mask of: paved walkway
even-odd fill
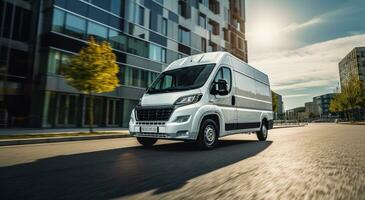
[[[76,128],[50,129],[18,129],[14,128],[16,129],[0,129],[0,135],[16,135],[35,134],[53,134],[72,133],[87,132],[90,130],[87,128]],[[129,129],[125,128],[93,128],[94,131],[99,132],[105,132],[118,133],[122,132],[123,133],[127,133]]]

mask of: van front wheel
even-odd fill
[[[263,121],[261,126],[260,131],[256,132],[258,140],[261,141],[266,141],[268,133],[267,125],[266,125],[265,121]]]
[[[155,138],[149,138],[137,137],[137,141],[144,146],[149,147],[153,146],[157,141],[157,139]]]
[[[208,120],[203,121],[202,125],[201,125],[197,141],[196,142],[197,146],[201,149],[213,149],[216,145],[218,141],[218,132],[217,125],[215,121],[211,119],[206,119]]]

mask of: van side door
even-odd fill
[[[228,94],[224,95],[218,95],[220,94],[212,95],[211,96],[211,102],[215,105],[219,106],[223,114],[225,126],[225,130],[228,131],[232,130],[236,123],[237,116],[237,112],[235,107],[234,90],[234,85],[233,74],[231,68],[222,65],[216,74],[212,84],[212,86],[220,80],[225,80],[227,83]],[[221,133],[221,135],[225,135],[225,133]]]

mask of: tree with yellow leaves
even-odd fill
[[[89,95],[89,105],[88,109],[89,119],[89,131],[93,132],[92,128],[94,119],[93,118],[93,93],[100,93],[113,91],[119,84],[119,80],[117,76],[119,69],[116,63],[116,57],[111,48],[108,42],[102,42],[98,43],[94,38],[90,38],[89,42],[86,47],[82,48],[78,54],[73,56],[68,64],[68,65],[62,67],[62,73],[65,77],[68,83],[75,88],[80,91]]]

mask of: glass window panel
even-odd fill
[[[120,16],[121,12],[121,8],[122,4],[121,5],[121,0],[111,0],[111,7],[110,11],[115,14],[119,16]]]
[[[66,24],[65,28],[66,33],[72,36],[83,39],[84,36],[86,24],[86,21],[83,19],[74,15],[67,13],[66,18]]]
[[[144,57],[148,58],[148,43],[144,41],[133,38],[128,38],[128,46],[127,51],[130,53]]]
[[[147,87],[148,83],[148,72],[144,70],[140,70],[141,72],[141,87]]]
[[[68,114],[68,124],[75,124],[76,120],[76,116],[75,113],[77,113],[76,108],[77,108],[76,99],[78,97],[71,95],[69,96],[67,97],[69,97]]]
[[[106,12],[102,10],[101,10],[98,8],[90,6],[88,10],[88,14],[87,16],[92,19],[96,21],[100,22],[104,24],[107,24],[109,21],[109,17],[110,15]]]
[[[179,27],[179,42],[180,42],[186,45],[190,46],[190,31],[186,29]]]
[[[108,100],[108,124],[110,125],[114,124],[114,114],[115,106],[114,108],[115,102],[114,100]]]
[[[91,0],[91,3],[97,6],[106,10],[109,10],[110,6],[110,0]]]
[[[160,62],[161,60],[161,47],[151,44],[149,46],[149,58],[155,61],[156,61]]]
[[[166,63],[166,50],[167,49],[161,48],[161,62]]]
[[[126,36],[121,33],[117,31],[109,29],[109,40],[111,44],[112,47],[116,49],[125,51],[126,50],[126,46],[127,40]]]
[[[204,52],[206,52],[206,39],[202,38],[201,41],[201,50]]]
[[[60,95],[58,99],[59,102],[57,103],[59,104],[58,107],[58,118],[57,123],[60,124],[65,124],[66,116],[66,103],[67,99],[65,95]]]
[[[121,116],[122,112],[121,107],[121,101],[117,100],[116,102],[115,115],[115,123],[119,125],[121,122]]]
[[[132,85],[135,86],[139,87],[140,86],[139,82],[140,84],[140,75],[139,71],[140,73],[139,69],[133,68],[132,69],[133,72],[132,77]]]
[[[200,13],[199,14],[198,21],[198,25],[204,28],[206,28],[206,16]]]
[[[135,23],[137,23],[143,26],[144,24],[144,8],[140,6],[136,6],[136,10],[135,17],[136,17],[135,19]]]
[[[48,91],[46,91],[45,94],[43,114],[42,121],[42,126],[44,127],[48,127],[52,126],[54,114],[54,94]]]
[[[88,22],[88,35],[91,36],[95,37],[98,40],[105,40],[107,37],[107,28],[103,26],[92,22]]]
[[[64,19],[65,13],[62,11],[58,9],[54,9],[52,25],[52,29],[53,31],[62,32],[63,30],[64,23]]]
[[[163,18],[162,17],[161,31],[162,34],[167,35],[167,19]]]
[[[48,73],[55,74],[56,74],[59,68],[61,60],[61,57],[60,52],[52,50],[49,52],[48,65],[47,69]]]

